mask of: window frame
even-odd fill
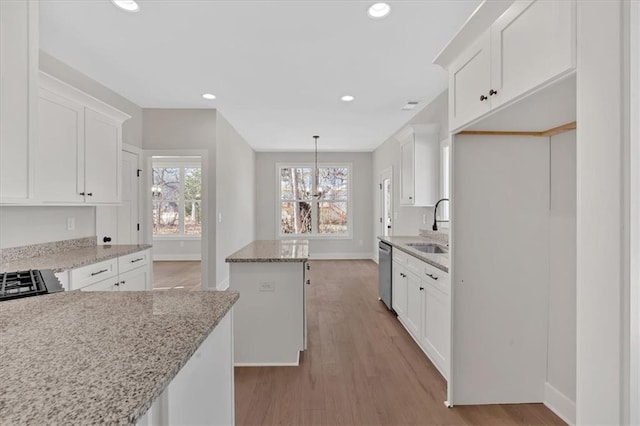
[[[353,206],[352,199],[353,163],[349,162],[318,162],[318,168],[346,168],[348,173],[347,186],[347,199],[343,201],[325,200],[331,202],[345,202],[347,206],[347,233],[341,234],[321,234],[316,232],[318,225],[317,221],[318,213],[318,204],[324,200],[318,200],[310,199],[311,208],[312,232],[307,234],[293,234],[282,233],[281,227],[282,209],[282,203],[287,201],[282,198],[281,177],[281,170],[284,168],[312,168],[312,179],[311,188],[317,188],[315,169],[315,164],[312,162],[277,162],[275,169],[276,201],[275,215],[276,233],[277,239],[286,239],[349,240],[353,239]]]
[[[154,234],[152,228],[152,236],[153,240],[201,240],[203,224],[203,218],[201,215],[201,231],[199,235],[187,234],[184,233],[185,207],[185,201],[193,201],[191,200],[185,200],[185,169],[192,168],[200,168],[201,178],[201,190],[200,209],[202,215],[203,210],[202,199],[203,185],[202,178],[203,168],[201,159],[198,157],[161,157],[151,157],[151,186],[153,189],[153,168],[175,168],[179,169],[179,176],[180,184],[179,188],[178,207],[179,214],[178,221],[178,229],[182,233],[164,235],[158,234]],[[152,195],[152,204],[151,208],[153,213],[153,206],[154,200]],[[153,217],[151,222],[153,223]]]

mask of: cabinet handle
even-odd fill
[[[103,239],[103,242],[106,243],[111,242],[112,240],[112,238],[107,236],[106,235]]]
[[[310,270],[310,265],[308,262],[306,265],[306,269],[309,270]]]
[[[483,101],[488,99],[488,97],[484,95],[481,95],[480,97],[480,101]]]
[[[140,258],[132,260],[131,259],[130,263],[134,263],[144,260],[144,258]]]
[[[120,284],[124,285],[126,282],[127,281],[124,280],[120,281]]]
[[[113,285],[118,286],[121,284],[118,282],[117,282]]]
[[[424,290],[424,287],[419,287],[419,290],[422,291]]]
[[[490,96],[496,95],[498,92],[495,90],[491,89],[489,93]]]
[[[93,196],[93,194],[91,193],[87,193],[87,196]]]
[[[414,198],[410,196],[409,198],[408,196],[409,200],[411,200]]]
[[[310,279],[307,279],[306,284],[309,285],[310,285]]]
[[[429,273],[426,273],[426,275],[435,280],[438,280],[438,277],[433,275]]]
[[[91,273],[91,276],[95,276],[108,271],[108,269],[105,269],[101,270],[97,272]]]
[[[80,192],[79,195],[84,196],[85,196],[85,192]]]

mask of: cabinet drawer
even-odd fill
[[[407,269],[422,278],[423,273],[426,266],[426,263],[412,256],[408,256],[407,263]]]
[[[449,274],[446,273],[430,265],[425,264],[423,269],[422,278],[426,283],[439,290],[448,296],[450,293],[450,285]]]
[[[122,256],[118,258],[118,263],[119,273],[123,273],[137,268],[148,264],[149,260],[149,250],[143,250],[145,251],[136,252],[128,255]]]
[[[400,249],[393,248],[392,255],[393,261],[394,261],[404,266],[408,265],[408,261],[411,256],[399,250]]]
[[[76,290],[112,277],[116,277],[118,273],[118,259],[115,258],[104,261],[79,268],[71,270],[71,278],[70,286],[72,290]]]

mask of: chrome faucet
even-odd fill
[[[444,199],[440,199],[435,205],[434,212],[434,220],[432,228],[433,231],[437,231],[438,230],[437,223],[440,222],[450,222],[447,220],[437,220],[437,211],[438,205],[443,201],[447,201],[448,203],[449,199],[447,198],[442,198]]]

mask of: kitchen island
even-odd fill
[[[251,243],[227,258],[226,262],[230,263],[230,289],[240,292],[242,297],[234,309],[234,358],[236,366],[264,366],[299,365],[300,351],[306,350],[306,312],[305,301],[306,271],[308,264],[308,240],[259,240]]]
[[[234,417],[231,311],[239,296],[237,292],[89,292],[73,291],[6,301],[0,304],[0,374],[1,379],[0,406],[0,424],[6,424],[167,424],[232,424]]]

